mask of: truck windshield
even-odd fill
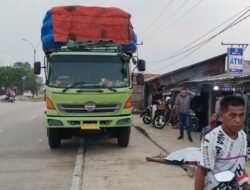
[[[49,86],[53,87],[64,88],[68,87],[71,88],[118,88],[127,87],[130,85],[129,72],[129,64],[123,62],[120,56],[99,56],[77,55],[53,55],[50,61]]]

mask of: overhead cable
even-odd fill
[[[189,2],[189,0],[185,0],[176,10],[176,11],[172,13],[168,18],[167,16],[167,20],[166,18],[163,23],[159,25],[156,29],[144,37],[150,36],[154,33],[158,31],[160,29],[171,19]]]
[[[147,26],[145,30],[142,30],[144,31],[140,34],[142,35],[151,27],[156,23],[159,19],[166,11],[174,1],[175,0],[171,0],[159,15]]]
[[[205,40],[194,47],[192,51],[187,54],[174,62],[170,64],[166,65],[165,66],[160,68],[160,70],[161,70],[167,67],[175,64],[181,61],[185,58],[192,54],[203,46],[216,37],[222,33],[238,24],[249,17],[250,15],[248,15],[240,19],[237,19],[237,21],[235,21],[219,32],[211,37],[209,39]]]
[[[246,9],[245,9],[239,12],[222,23],[206,33],[201,36],[195,40],[185,46],[179,50],[173,55],[160,60],[152,61],[148,61],[151,62],[157,63],[165,61],[170,60],[189,51],[195,48],[201,44],[204,42],[202,42],[200,43],[191,47],[190,46],[194,44],[201,39],[209,34],[223,25],[232,19],[237,16],[244,11],[245,11],[245,12],[238,17],[234,22],[241,18],[242,17],[249,12],[249,7],[247,9],[248,9],[246,12]],[[227,26],[228,28],[232,23]],[[189,47],[191,48],[188,48]],[[189,49],[186,49],[187,48]]]
[[[163,32],[168,29],[169,29],[180,21],[188,14],[194,10],[203,0],[200,0],[195,4],[194,5],[175,20],[171,23],[165,27],[160,31],[158,32],[156,31],[149,36],[147,36],[149,37],[143,40],[146,41],[147,41],[152,39],[156,37]]]

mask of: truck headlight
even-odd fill
[[[62,121],[53,119],[48,119],[48,125],[51,126],[63,126],[63,125]]]
[[[131,119],[128,118],[124,119],[118,120],[116,124],[119,125],[125,125],[130,124],[130,120]]]

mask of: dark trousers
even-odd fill
[[[184,129],[188,130],[187,131],[188,138],[192,138],[191,135],[191,130],[192,132],[189,122],[190,122],[189,119],[189,114],[187,113],[179,113],[180,125],[180,136],[183,137],[184,137]]]

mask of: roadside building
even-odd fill
[[[216,95],[219,93],[223,93],[225,96],[233,94],[241,96],[246,100],[247,106],[247,110],[246,130],[250,135],[250,61],[244,61],[244,74],[241,76],[235,76],[231,75],[226,72],[226,58],[227,54],[226,53],[217,56],[194,64],[177,70],[146,80],[145,84],[144,93],[144,106],[147,106],[148,102],[148,96],[156,91],[160,87],[164,87],[165,91],[164,90],[163,95],[170,95],[172,90],[179,89],[183,87],[187,87],[190,90],[194,91],[196,94],[191,103],[191,107],[196,114],[199,120],[200,129],[208,125],[209,121],[209,116],[214,112],[216,99]]]
[[[184,86],[191,90],[195,92],[197,96],[193,99],[192,104],[192,108],[196,110],[197,114],[202,122],[200,123],[201,127],[205,126],[208,122],[209,111],[209,87],[206,85],[200,85],[196,82],[192,83],[187,83],[187,82],[207,77],[209,78],[226,73],[225,72],[226,58],[227,54],[225,53],[191,65],[168,73],[163,74],[153,78],[145,80],[144,97],[144,107],[148,106],[148,98],[150,95],[154,95],[158,88],[165,88],[163,95],[167,95],[171,93],[172,90],[179,89]]]
[[[141,111],[142,109],[143,101],[143,97],[144,85],[138,85],[136,82],[135,75],[133,78],[133,89],[132,100],[133,112],[136,113]],[[144,77],[145,80],[159,76],[159,74],[145,73],[143,73]]]

